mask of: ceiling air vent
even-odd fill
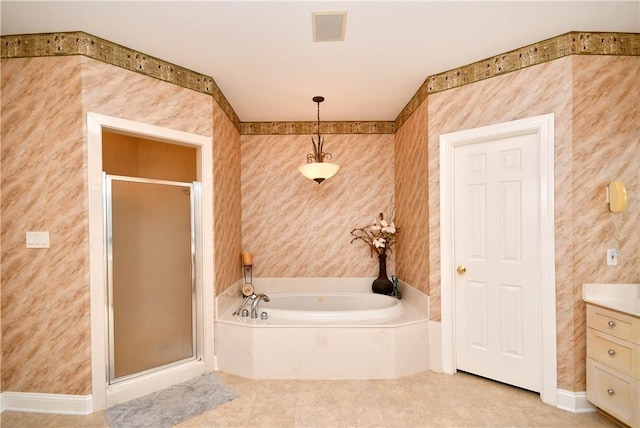
[[[313,36],[313,41],[317,42],[344,41],[345,37],[345,33],[347,12],[343,11],[341,12],[312,12]]]

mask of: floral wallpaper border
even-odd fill
[[[309,122],[302,121],[298,122],[243,122],[241,125],[241,135],[296,135],[313,134],[317,133],[317,122]],[[332,122],[322,121],[320,127],[321,134],[395,134],[395,129],[394,122],[374,121],[362,121],[356,122],[340,121]]]
[[[23,35],[9,35],[1,37],[0,58],[20,58],[49,56],[82,55],[212,96],[232,122],[241,135],[295,135],[316,133],[315,122],[241,122],[237,115],[213,78],[83,32],[61,32]],[[532,44],[461,67],[428,77],[394,121],[326,122],[321,123],[321,132],[325,134],[393,134],[430,94],[458,87],[570,55],[621,55],[640,56],[640,33],[580,32],[570,32],[536,43]]]
[[[428,77],[416,93],[399,114],[395,121],[396,130],[401,126],[430,94],[455,88],[514,71],[571,55],[619,55],[640,56],[640,33],[582,32],[570,32],[536,43],[532,44],[467,65]]]
[[[10,35],[1,37],[0,58],[21,58],[50,56],[83,55],[97,60],[186,88],[210,95],[214,98],[232,122],[238,131],[240,130],[240,121],[237,115],[212,77],[207,76],[106,40],[84,32],[63,32],[59,33],[48,33],[21,35]]]

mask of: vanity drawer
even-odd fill
[[[630,342],[636,344],[640,344],[640,319],[635,317],[601,307],[589,304],[587,307],[587,326],[610,335]]]
[[[587,399],[595,405],[623,422],[635,427],[640,426],[640,389],[638,381],[617,372],[587,357]]]
[[[624,374],[640,379],[640,346],[632,344],[628,342],[590,328],[587,328],[587,356]]]

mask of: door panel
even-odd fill
[[[107,176],[108,248],[109,262],[108,266],[110,318],[110,381],[115,382],[162,366],[195,359],[195,318],[193,269],[194,253],[193,236],[192,193],[190,184],[112,176]]]
[[[502,262],[521,262],[521,215],[522,217],[520,202],[522,198],[521,183],[517,182],[500,183],[501,216],[500,227],[501,250],[500,258]]]
[[[501,302],[502,352],[503,354],[515,357],[523,357],[523,353],[522,308],[522,287],[507,285],[502,285],[501,290]]]
[[[462,370],[535,391],[540,391],[541,374],[538,231],[538,176],[537,134],[530,133],[457,146],[454,151],[454,255],[457,265],[466,267],[466,273],[455,275],[455,347],[457,368]]]
[[[469,346],[484,350],[488,350],[488,322],[487,315],[489,312],[487,304],[487,283],[469,281],[468,286],[468,294],[469,298],[466,303],[468,318],[466,320],[470,334]]]
[[[487,192],[485,184],[477,184],[468,186],[470,206],[469,210],[475,214],[470,218],[469,237],[469,244],[470,246],[469,257],[478,260],[485,260],[487,248],[487,221],[486,216],[487,208],[486,206]]]

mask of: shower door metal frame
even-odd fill
[[[106,371],[107,377],[107,385],[112,385],[181,364],[201,359],[201,350],[200,339],[202,334],[199,327],[200,308],[198,302],[196,277],[196,247],[197,231],[199,222],[200,204],[199,200],[201,189],[200,182],[189,183],[127,176],[111,175],[103,172],[104,215],[105,257],[105,263],[107,284],[106,309],[107,324],[108,354]],[[112,198],[112,184],[113,180],[182,187],[189,189],[190,193],[190,253],[191,267],[190,271],[192,303],[192,356],[130,374],[118,377],[115,376],[115,352],[113,285]]]

